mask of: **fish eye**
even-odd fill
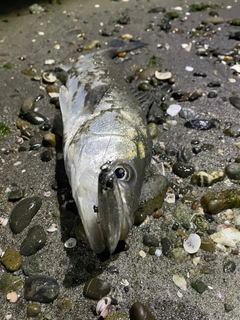
[[[117,178],[118,179],[125,180],[128,176],[128,172],[125,168],[121,167],[115,169],[115,174]]]

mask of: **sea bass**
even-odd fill
[[[116,71],[117,67],[112,58],[120,51],[116,49],[107,49],[84,55],[68,72],[68,79],[66,85],[60,88],[60,103],[63,125],[64,160],[66,172],[72,189],[72,193],[90,245],[93,251],[100,253],[107,247],[110,253],[114,252],[119,240],[125,240],[134,222],[134,213],[138,207],[145,170],[150,163],[151,155],[151,140],[148,133],[145,115],[139,103],[129,90],[129,86],[119,74],[122,70]]]

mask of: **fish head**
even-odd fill
[[[117,246],[119,240],[125,240],[134,222],[134,214],[138,206],[142,183],[143,172],[138,172],[138,168],[141,168],[141,165],[137,163],[139,159],[136,158],[135,161],[131,161],[117,160],[112,162],[108,162],[101,166],[101,171],[98,178],[98,218],[104,238],[106,246],[111,254],[113,253]]]

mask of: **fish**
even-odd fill
[[[90,247],[96,254],[100,254],[106,249],[112,254],[116,248],[119,240],[125,240],[134,222],[134,214],[138,207],[145,171],[151,161],[152,144],[147,127],[146,116],[138,100],[132,93],[128,84],[114,62],[114,58],[121,51],[127,51],[117,48],[106,48],[87,54],[75,63],[68,71],[67,83],[60,88],[59,97],[63,126],[63,149],[65,169],[72,191],[72,195],[77,207]],[[129,51],[142,45],[137,45],[130,46]]]

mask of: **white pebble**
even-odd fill
[[[122,279],[121,284],[121,285],[125,286],[129,286],[129,283],[127,279]]]
[[[162,255],[162,250],[158,249],[156,249],[155,254],[158,258],[159,257]]]
[[[72,248],[76,246],[77,240],[74,238],[70,238],[65,242],[64,246],[67,248]]]
[[[195,69],[194,68],[190,66],[186,66],[185,69],[187,71],[191,72]]]
[[[181,108],[181,106],[177,104],[171,104],[166,111],[167,114],[171,116],[175,116],[180,112]]]
[[[49,59],[45,60],[44,64],[47,65],[51,65],[55,63],[55,60],[53,59]]]
[[[142,250],[140,250],[139,255],[143,258],[147,257],[146,256],[146,253]]]
[[[163,72],[155,71],[155,77],[159,80],[166,80],[171,78],[172,77],[172,73],[170,72]]]
[[[173,281],[175,284],[176,285],[182,290],[185,291],[187,290],[187,283],[184,277],[179,275],[175,274],[172,279],[173,279]]]
[[[181,298],[183,297],[183,294],[179,291],[178,290],[177,295],[180,299]]]
[[[183,246],[186,252],[190,253],[191,254],[195,253],[199,250],[201,243],[201,238],[196,234],[190,234],[188,238],[185,240],[184,241]]]
[[[175,203],[175,194],[173,193],[167,193],[165,198],[164,201],[170,204],[171,203]]]

